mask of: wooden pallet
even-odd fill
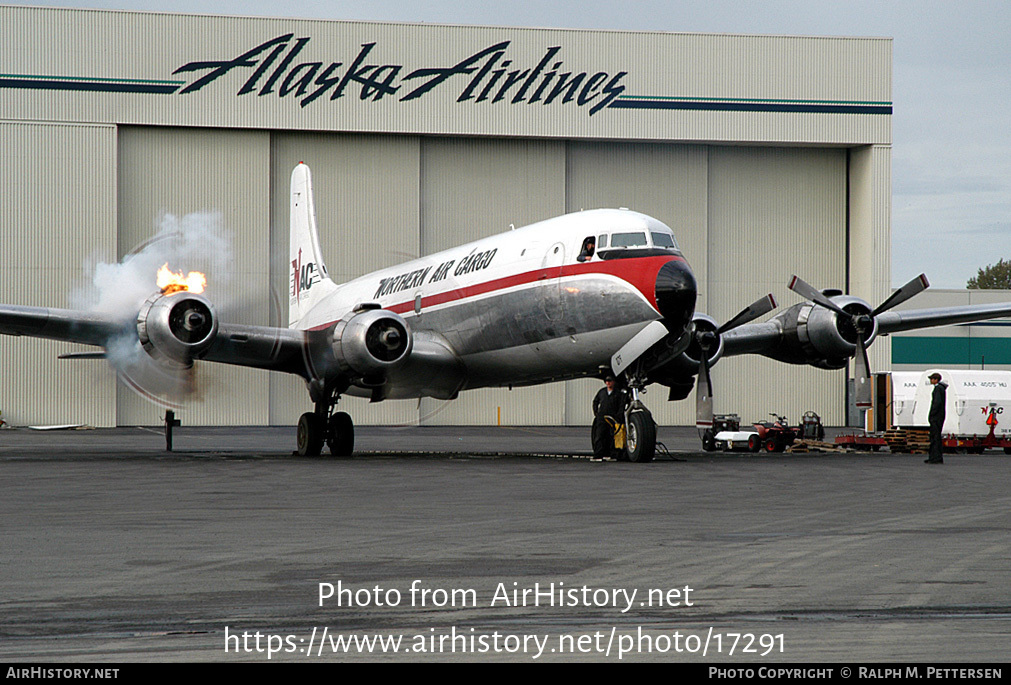
[[[885,431],[884,438],[891,452],[895,453],[907,451],[907,435],[905,430],[893,428]]]
[[[814,440],[797,440],[785,450],[790,453],[829,452],[845,453],[854,451],[852,449],[832,443]]]
[[[884,437],[891,452],[896,453],[905,453],[922,454],[927,452],[929,448],[929,429],[912,428],[910,429],[898,429],[895,428],[885,431]]]
[[[910,452],[914,454],[926,454],[929,450],[929,429],[921,429],[906,429],[907,437],[906,442]]]

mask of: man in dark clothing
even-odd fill
[[[924,463],[939,464],[943,463],[941,433],[945,418],[946,389],[948,384],[943,383],[941,374],[936,372],[928,376],[933,387],[931,404],[928,415],[930,443],[928,457]]]
[[[594,455],[595,459],[609,458],[614,448],[613,435],[613,430],[604,417],[609,417],[619,423],[624,423],[624,394],[616,388],[616,382],[613,374],[605,377],[605,387],[598,392],[593,401],[594,419],[591,432]]]

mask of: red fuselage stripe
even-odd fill
[[[655,290],[657,273],[664,264],[673,261],[684,261],[683,257],[673,256],[655,256],[599,261],[544,268],[471,285],[422,298],[422,308],[430,307],[531,283],[577,275],[596,274],[612,275],[627,282],[638,290],[653,308],[657,308]],[[394,313],[405,313],[413,310],[415,304],[412,300],[383,308]],[[327,328],[332,323],[314,327],[314,330]]]

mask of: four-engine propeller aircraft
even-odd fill
[[[646,462],[654,457],[656,430],[651,415],[638,396],[651,382],[669,386],[669,400],[683,400],[696,386],[698,427],[712,425],[711,368],[724,356],[752,353],[788,363],[840,370],[855,356],[858,404],[869,405],[867,347],[877,335],[1011,315],[1011,303],[895,312],[889,310],[929,286],[923,275],[909,282],[876,308],[856,297],[816,289],[794,276],[789,287],[807,299],[763,323],[753,322],[777,306],[771,294],[761,298],[723,325],[696,311],[696,280],[670,228],[652,217],[626,210],[600,209],[565,215],[388,268],[340,285],[329,279],[319,246],[309,167],[299,163],[291,177],[289,328],[232,324],[220,321],[210,300],[181,284],[156,291],[139,309],[116,316],[64,309],[0,306],[0,334],[32,336],[105,347],[125,337],[156,361],[162,372],[185,376],[197,359],[298,374],[305,380],[316,409],[298,420],[297,444],[300,455],[318,455],[326,442],[333,455],[351,455],[355,441],[352,418],[335,408],[344,393],[377,400],[428,397],[453,400],[463,390],[485,387],[531,385],[614,372],[629,389],[626,458]]]

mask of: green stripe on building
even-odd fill
[[[891,349],[892,364],[917,364],[934,366],[955,365],[979,365],[984,359],[986,364],[1011,365],[1011,337],[928,337],[892,336]]]

